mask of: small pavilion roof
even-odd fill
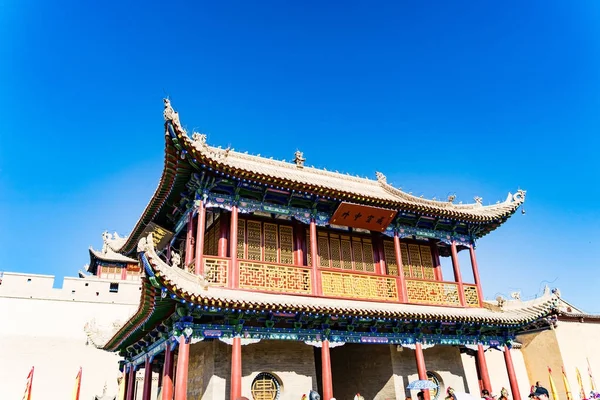
[[[166,144],[164,170],[157,189],[129,238],[116,250],[126,254],[133,251],[145,226],[158,215],[178,181],[187,180],[194,169],[193,164],[206,166],[209,170],[213,170],[229,176],[270,185],[283,189],[305,192],[319,196],[360,203],[412,213],[434,216],[482,225],[481,229],[474,236],[481,237],[499,226],[524,203],[526,191],[520,190],[508,194],[505,200],[492,205],[483,205],[481,197],[471,204],[455,204],[452,199],[445,201],[430,200],[412,195],[390,185],[383,173],[375,172],[376,179],[362,178],[336,172],[304,166],[303,155],[297,152],[295,162],[280,161],[211,146],[206,142],[206,135],[195,133],[190,138],[180,122],[178,113],[173,110],[169,100],[165,99],[165,108],[164,112]]]
[[[150,240],[143,238],[140,247],[142,261],[161,285],[178,297],[195,304],[227,308],[305,312],[316,312],[330,314],[339,314],[382,318],[415,319],[435,321],[466,322],[475,322],[493,325],[511,326],[518,329],[553,313],[558,300],[557,295],[548,291],[541,297],[528,301],[509,301],[500,306],[485,302],[485,308],[461,308],[438,306],[389,303],[385,302],[321,298],[296,295],[262,293],[210,286],[201,277],[168,265],[157,255]],[[137,313],[101,347],[112,351],[122,347],[122,343],[132,344],[132,335],[136,337],[142,333],[136,332],[142,324],[148,326],[159,323],[157,317],[150,315],[154,308],[153,298],[162,303],[170,300],[174,308],[175,300],[161,299],[157,289],[144,280],[145,293],[142,297],[142,303]],[[148,324],[148,320],[154,320],[153,324]]]

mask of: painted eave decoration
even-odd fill
[[[174,187],[187,180],[192,172],[200,170],[221,175],[225,178],[271,188],[275,190],[310,195],[317,199],[325,199],[362,205],[377,208],[388,208],[400,213],[411,213],[429,217],[436,217],[465,223],[478,227],[473,231],[474,238],[482,237],[502,224],[524,203],[526,191],[520,189],[514,194],[509,193],[505,200],[491,205],[483,205],[483,200],[477,196],[473,204],[456,204],[452,195],[445,201],[426,199],[412,195],[390,185],[382,173],[376,172],[376,179],[361,178],[306,166],[303,154],[297,155],[293,162],[280,161],[238,152],[230,148],[222,149],[208,145],[205,134],[193,133],[191,139],[180,122],[178,113],[173,109],[169,100],[165,98],[165,106],[164,110],[166,143],[164,169],[157,190],[127,240],[118,251],[126,255],[132,252],[147,225],[156,217],[171,196],[178,196],[180,193],[171,193]]]

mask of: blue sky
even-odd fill
[[[600,3],[593,1],[561,2],[328,2],[146,2],[132,3],[5,0],[0,3],[0,113],[0,241],[3,245],[0,270],[73,276],[88,261],[87,246],[101,247],[101,232],[105,230],[128,234],[157,186],[163,158],[162,98],[168,93],[187,128],[206,132],[210,143],[289,160],[297,148],[303,150],[309,164],[371,177],[381,170],[393,184],[415,194],[441,198],[456,192],[458,199],[469,203],[477,194],[492,204],[519,188],[527,189],[526,215],[516,214],[504,226],[478,242],[478,257],[485,295],[489,298],[519,290],[525,299],[539,294],[545,283],[560,288],[565,298],[591,312],[600,312],[591,295],[599,286],[600,200],[598,155],[600,124]],[[468,277],[468,263],[461,267]]]

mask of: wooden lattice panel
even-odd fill
[[[247,259],[254,261],[261,261],[262,259],[261,226],[261,222],[249,220],[247,222]]]
[[[332,268],[341,268],[341,248],[339,236],[333,234],[330,238],[330,246],[331,260],[331,264]]]
[[[410,278],[411,276],[410,263],[408,255],[408,248],[406,244],[401,242],[400,246],[401,250],[401,256],[403,269],[403,273],[406,278]]]
[[[420,253],[419,245],[413,244],[408,244],[408,251],[410,259],[410,264],[412,273],[412,277],[419,279],[423,278],[423,272]]]
[[[369,241],[363,241],[363,251],[365,270],[367,272],[375,272],[374,264],[374,260],[373,247],[371,242]]]
[[[208,257],[204,257],[203,261],[204,265],[204,272],[206,280],[215,286],[227,286],[228,270],[229,261],[227,260]]]
[[[239,219],[238,224],[237,251],[237,258],[240,259],[245,259],[245,252],[246,230],[246,221],[244,220],[240,220]]]
[[[348,237],[347,236],[345,240],[343,236],[341,242],[341,256],[342,254],[341,265],[342,269],[351,270],[352,270],[352,248],[351,243]]]
[[[398,292],[395,278],[386,277],[362,275],[340,272],[321,271],[322,286],[323,294],[327,296],[346,298],[350,298],[382,300],[387,300],[389,301],[398,300]]]
[[[356,238],[352,238],[352,251],[354,262],[354,269],[358,271],[364,271],[365,267],[363,258],[362,247],[360,239]]]
[[[311,253],[311,238],[310,231],[308,228],[306,231],[306,248],[307,264],[308,266],[312,266]]]
[[[395,247],[393,241],[384,240],[383,244],[385,261],[386,262],[387,272],[388,275],[397,276],[398,274],[398,267],[395,254]]]
[[[279,227],[279,235],[280,257],[280,263],[285,264],[294,264],[293,245],[293,228],[290,226],[283,226],[283,225]]]
[[[479,302],[479,298],[476,286],[467,285],[463,285],[463,287],[465,298],[466,305],[469,307],[478,307],[480,306]]]
[[[444,305],[459,306],[460,304],[458,293],[458,285],[454,283],[444,282],[418,281],[416,280],[406,280],[406,285],[408,298],[408,302],[413,303],[439,305]]]
[[[329,268],[330,266],[329,244],[329,240],[327,236],[318,235],[318,252],[320,263],[319,261],[319,266]]]
[[[278,263],[278,245],[277,241],[278,237],[278,233],[277,224],[265,223],[263,224],[264,230],[264,261],[274,263]]]
[[[280,293],[290,293],[311,294],[310,269],[287,266],[275,265],[253,262],[239,261],[239,287],[245,289],[249,289]]]
[[[435,280],[435,276],[434,269],[432,254],[430,246],[421,245],[420,248],[421,260],[423,268],[423,274],[425,279],[431,280]]]

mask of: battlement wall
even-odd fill
[[[1,272],[0,277],[0,297],[43,300],[67,301],[118,304],[139,304],[141,285],[141,281],[117,281],[113,282],[95,277],[95,276],[82,278],[76,277],[64,277],[62,288],[54,288],[55,277],[51,275],[46,275],[6,272]]]

